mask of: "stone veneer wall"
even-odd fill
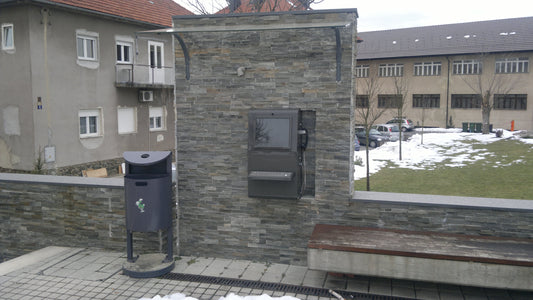
[[[90,178],[59,176],[0,173],[0,262],[47,246],[93,247],[126,252],[125,205],[123,178]],[[160,238],[158,233],[141,233],[134,232],[133,248],[136,253],[159,252],[164,241]],[[162,234],[162,238],[166,238],[166,234]]]
[[[345,212],[334,224],[354,226],[438,232],[473,235],[504,237],[533,239],[533,200],[524,200],[447,196],[434,195],[367,192],[357,191]]]
[[[109,176],[119,175],[119,166],[124,162],[124,158],[118,158],[100,161],[89,162],[81,164],[63,167],[52,169],[43,169],[39,171],[35,170],[23,170],[0,168],[0,172],[5,173],[33,174],[51,175],[66,176],[82,176],[82,170],[93,169],[106,168]]]
[[[190,56],[190,79],[186,79],[185,56],[180,44],[175,41],[176,57],[176,79],[178,194],[180,213],[180,254],[263,260],[305,264],[307,238],[311,233],[314,223],[323,218],[334,219],[336,213],[345,209],[351,197],[351,160],[350,133],[353,126],[351,102],[352,84],[352,60],[355,53],[353,40],[356,35],[356,9],[324,12],[317,11],[262,14],[239,14],[223,16],[174,17],[175,28],[208,27],[200,32],[179,33]],[[248,198],[247,189],[248,110],[266,108],[300,108],[304,113],[304,121],[311,125],[308,165],[308,188],[301,200]],[[349,26],[339,28],[341,47],[341,81],[336,81],[337,59],[337,44],[334,28],[279,29],[248,31],[250,25],[278,28],[300,24],[343,22]],[[213,31],[209,28],[225,28],[237,29],[232,31]],[[239,77],[238,68],[245,71]]]
[[[108,179],[12,174],[0,174],[0,262],[47,246],[93,247],[126,252],[123,181],[119,179]],[[463,234],[526,238],[533,239],[533,201],[388,193],[356,192],[354,197],[342,209],[331,211],[324,210],[324,218],[315,217],[315,213],[307,212],[306,201],[297,207],[301,210],[290,216],[309,232],[315,224],[305,219],[311,219],[319,223],[412,230],[422,230]],[[228,257],[232,258],[255,257],[259,261],[276,262],[278,258],[258,256],[255,247],[209,247],[202,250],[202,255],[212,257]],[[162,251],[166,249],[156,233],[134,233],[134,250],[141,253]],[[219,239],[232,240],[239,236],[233,231],[214,228],[198,234],[198,238],[217,235]],[[263,201],[266,206],[260,210],[265,218],[268,210],[287,216],[285,201]],[[294,241],[276,241],[276,237],[258,236],[282,249],[292,249],[297,246]],[[252,231],[262,227],[261,220],[249,218],[245,227]],[[208,219],[224,218],[228,211],[212,212]],[[280,221],[278,230],[289,228]],[[306,235],[298,238],[307,240],[311,233],[301,233]],[[305,256],[300,258],[299,264],[305,264]],[[199,217],[206,215],[199,211]]]

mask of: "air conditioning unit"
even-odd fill
[[[139,93],[139,101],[142,102],[149,102],[153,101],[153,91],[144,90],[140,90]]]

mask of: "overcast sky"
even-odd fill
[[[435,25],[510,18],[533,16],[533,0],[506,0],[502,1],[472,0],[447,0],[443,1],[411,0],[396,1],[390,0],[385,1],[375,0],[323,0],[321,4],[312,5],[313,9],[357,8],[359,16],[358,31],[369,31]],[[208,6],[213,3],[220,3],[225,4],[226,0],[192,0],[201,1]],[[173,0],[185,7],[188,0]]]
[[[357,8],[359,16],[358,31],[369,31],[446,24],[459,23],[475,21],[500,19],[533,16],[533,0],[512,0],[496,1],[464,0],[429,1],[415,0],[393,1],[368,0],[364,1],[348,0],[323,0],[322,3],[312,6],[313,9]]]

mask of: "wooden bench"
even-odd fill
[[[317,224],[308,243],[308,268],[331,272],[403,279],[485,287],[524,290],[533,290],[533,240],[505,238],[411,231]]]

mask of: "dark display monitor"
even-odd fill
[[[261,109],[249,111],[248,120],[248,196],[253,197],[298,199],[301,191],[302,181],[302,170],[301,157],[302,147],[298,147],[300,114],[299,109]]]
[[[254,148],[283,149],[289,149],[290,147],[291,127],[290,118],[256,118],[254,126]]]

